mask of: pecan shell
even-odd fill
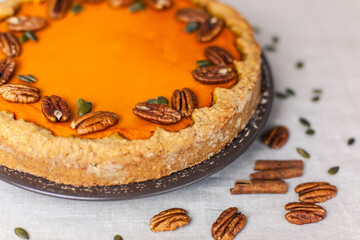
[[[75,120],[70,124],[73,129],[77,129],[77,133],[80,135],[83,135],[92,133],[104,130],[114,125],[118,122],[118,116],[112,112],[101,111],[97,112],[88,113],[82,116]]]
[[[195,94],[188,88],[183,88],[182,91],[176,90],[174,92],[171,99],[172,107],[174,109],[181,113],[182,118],[183,117],[189,117],[197,106],[197,100]]]
[[[243,214],[236,212],[239,210],[235,207],[230,207],[221,213],[217,220],[216,220],[212,226],[211,232],[214,239],[217,240],[230,240],[234,238],[244,227],[246,222],[246,216]]]
[[[68,9],[69,5],[70,7],[70,0],[50,0],[49,5],[49,16],[54,19],[59,19],[63,17]]]
[[[122,7],[127,6],[136,2],[136,0],[109,0],[110,5],[113,7]]]
[[[40,91],[38,88],[31,86],[20,84],[5,84],[1,86],[0,87],[0,93],[3,99],[7,100],[7,101],[15,103],[33,103],[39,100],[40,96]]]
[[[69,107],[65,101],[60,97],[55,95],[49,96],[51,97],[45,96],[43,99],[41,103],[41,107],[43,114],[49,121],[54,122],[63,122],[67,121],[70,117],[71,115],[71,111]]]
[[[141,102],[141,103],[136,104],[135,108],[132,110],[135,115],[146,120],[159,124],[172,124],[176,123],[181,120],[181,114],[176,110],[164,104],[149,103],[145,102]]]
[[[40,17],[20,16],[13,16],[15,17],[10,17],[7,21],[9,30],[16,31],[34,31],[39,30],[45,27],[47,23],[45,19]]]
[[[162,10],[170,8],[172,5],[172,0],[145,0],[146,3],[152,8],[156,10]]]
[[[205,49],[205,56],[215,65],[225,66],[229,64],[232,64],[234,60],[234,57],[226,50],[220,47],[216,46],[210,46]]]
[[[284,126],[277,126],[267,131],[263,136],[262,140],[264,144],[269,146],[270,147],[275,149],[279,149],[281,147],[285,144],[289,137],[289,133],[288,129]]]
[[[330,184],[325,182],[307,182],[309,183],[304,183],[299,185],[295,188],[295,192],[299,194],[299,199],[301,202],[310,203],[320,203],[332,198],[336,196],[337,190],[336,186]]]
[[[149,226],[151,230],[151,231],[155,232],[164,231],[172,231],[178,228],[188,224],[190,222],[190,218],[188,215],[186,210],[179,208],[173,208],[161,212],[153,217],[150,221]]]
[[[176,14],[176,18],[181,21],[188,22],[196,22],[203,23],[208,19],[211,17],[207,12],[198,8],[185,8],[178,10]]]
[[[8,57],[3,59],[0,61],[0,86],[4,84],[9,80],[13,73],[15,68],[16,64],[15,60],[12,58]]]
[[[0,33],[0,45],[2,49],[2,52],[8,56],[11,57],[19,56],[21,52],[21,47],[17,39],[13,34],[9,32],[4,32],[6,33]]]
[[[216,38],[221,32],[225,25],[223,20],[215,17],[210,17],[212,18],[208,18],[206,21],[202,23],[200,27],[196,37],[199,42],[209,42]]]
[[[285,205],[285,209],[291,211],[286,214],[285,215],[286,220],[291,223],[294,224],[301,225],[311,223],[315,223],[325,218],[326,214],[326,210],[323,208],[321,206],[309,203],[293,202],[292,202]]]
[[[192,71],[192,74],[195,79],[201,83],[206,84],[217,84],[226,83],[232,80],[236,77],[236,74],[233,68],[229,66],[209,66],[205,67],[199,67]]]

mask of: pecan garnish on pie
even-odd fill
[[[217,240],[230,240],[234,239],[237,234],[244,228],[246,221],[246,217],[245,215],[240,213],[236,207],[231,207],[222,212],[216,221],[212,226],[211,232],[214,239]]]
[[[3,59],[0,61],[0,86],[4,84],[9,80],[13,73],[15,68],[16,64],[15,60],[12,58],[8,57]]]
[[[236,77],[236,74],[234,70],[231,66],[209,66],[207,67],[199,67],[195,69],[192,73],[193,77],[198,81],[201,83],[206,84],[217,84],[226,83],[232,80]]]
[[[165,104],[161,104],[142,102],[137,104],[136,105],[134,109],[132,110],[135,115],[139,117],[154,123],[161,124],[172,124],[176,123],[181,120],[181,114],[176,110],[170,107]]]
[[[31,86],[20,84],[5,84],[1,86],[0,87],[0,93],[3,99],[7,100],[7,101],[15,103],[33,103],[39,100],[40,96],[40,91],[38,88]]]
[[[286,212],[285,217],[287,221],[293,224],[301,225],[311,223],[315,223],[325,218],[326,214],[326,211],[323,207],[310,203],[292,202],[285,205],[285,210],[289,210],[291,211],[287,213]]]
[[[19,56],[21,52],[21,47],[16,37],[10,32],[6,32],[4,33],[0,33],[0,45],[2,49],[2,52],[8,56],[11,57]]]
[[[161,212],[153,217],[150,221],[149,226],[151,230],[151,231],[155,232],[164,231],[172,231],[178,228],[188,224],[190,222],[190,218],[188,215],[186,210],[179,208],[173,208]]]
[[[82,116],[75,120],[71,123],[71,128],[76,129],[77,129],[77,133],[80,135],[88,134],[104,130],[114,125],[118,122],[118,116],[115,114],[111,112],[103,111],[98,111],[100,112],[96,112],[88,113]]]
[[[188,88],[184,88],[180,91],[181,90],[175,90],[172,96],[171,102],[172,106],[172,108],[180,112],[182,117],[189,117],[197,106],[197,100],[195,94]]]
[[[299,194],[299,199],[301,202],[310,203],[320,203],[332,198],[336,195],[337,191],[337,187],[326,182],[308,182],[299,185],[295,187],[295,192]]]
[[[51,18],[55,19],[59,19],[63,17],[68,9],[69,5],[70,7],[70,0],[50,0],[49,5],[49,14]]]
[[[234,60],[234,57],[226,50],[220,47],[216,46],[210,46],[205,49],[205,56],[215,65],[225,66],[229,64],[232,64]]]
[[[145,0],[146,3],[152,8],[158,10],[163,10],[171,7],[172,5],[172,0]]]
[[[109,0],[110,5],[113,7],[122,7],[127,6],[136,2],[136,0]]]
[[[289,137],[289,133],[288,129],[284,126],[277,126],[267,131],[263,136],[262,140],[264,144],[269,146],[270,147],[275,149],[279,149],[281,147],[285,144]]]
[[[204,21],[201,25],[198,32],[196,37],[199,42],[209,42],[216,38],[221,32],[224,27],[225,24],[223,20],[216,17],[210,17],[212,18],[208,18],[205,22]]]
[[[209,14],[202,10],[198,8],[185,8],[177,11],[176,16],[177,19],[186,22],[196,22],[203,23],[212,16],[209,15]]]
[[[34,31],[39,30],[45,27],[47,23],[45,19],[40,17],[22,16],[13,16],[15,17],[10,17],[7,21],[9,30],[16,31]]]
[[[54,122],[63,122],[67,121],[70,117],[71,115],[71,111],[69,107],[65,101],[60,97],[55,95],[49,96],[51,97],[45,96],[43,99],[41,103],[41,108],[44,115],[49,121]]]

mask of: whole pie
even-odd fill
[[[221,150],[225,145],[233,140],[253,115],[260,98],[260,47],[254,39],[252,28],[238,13],[229,7],[213,0],[112,0],[105,2],[98,0],[84,0],[72,2],[67,0],[34,1],[8,0],[0,4],[0,17],[3,21],[0,25],[0,110],[0,164],[10,168],[29,173],[55,182],[79,186],[110,185],[125,184],[160,178],[203,162]]]

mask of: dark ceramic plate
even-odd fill
[[[121,200],[141,198],[172,191],[199,181],[219,171],[237,159],[240,155],[246,151],[251,144],[257,137],[264,126],[271,110],[273,95],[273,83],[269,63],[262,54],[262,97],[254,115],[244,129],[239,133],[237,137],[220,152],[202,163],[160,179],[143,182],[124,185],[87,187],[75,187],[70,185],[58,184],[51,181],[22,172],[10,169],[0,165],[0,179],[15,186],[34,192],[50,196],[76,200],[89,200],[93,201],[114,200]]]

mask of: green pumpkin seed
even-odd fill
[[[74,4],[71,9],[71,13],[73,14],[77,14],[83,11],[83,6],[79,4]]]
[[[276,50],[275,46],[271,45],[267,45],[265,46],[265,50],[266,50],[270,52],[275,52]]]
[[[132,12],[143,11],[145,8],[144,2],[143,4],[141,1],[139,1],[133,4],[129,7],[129,11]]]
[[[197,63],[199,67],[207,67],[211,65],[212,65],[211,61],[207,60],[200,60],[195,63]]]
[[[331,168],[328,170],[328,172],[330,175],[335,175],[339,170],[339,166],[336,166]]]
[[[282,93],[278,92],[274,94],[276,95],[275,96],[280,99],[284,99],[288,98],[288,96]]]
[[[309,121],[304,118],[299,118],[300,123],[305,126],[308,127],[312,126],[311,125]]]
[[[279,42],[279,37],[277,36],[273,36],[272,38],[272,42],[275,44]]]
[[[15,228],[15,229],[14,231],[17,236],[22,239],[29,239],[29,235],[28,235],[27,231],[22,228]]]
[[[191,22],[187,23],[185,30],[185,32],[189,33],[193,33],[194,32],[200,27],[200,23],[198,22]]]
[[[168,101],[165,97],[159,96],[158,95],[157,99],[150,99],[146,101],[147,103],[162,104],[168,105]]]
[[[348,145],[353,145],[355,143],[355,139],[354,138],[350,138],[348,141]]]
[[[307,135],[314,135],[315,134],[315,130],[314,130],[310,128],[310,130],[309,128],[306,132]]]
[[[38,39],[32,31],[28,31],[24,32],[25,36],[29,39],[35,42],[38,42]]]
[[[123,240],[123,239],[120,235],[116,235],[115,237],[114,235],[114,240]]]
[[[287,87],[286,92],[288,96],[292,95],[290,96],[295,96],[295,91],[289,88],[288,89]]]
[[[318,102],[320,99],[320,97],[318,96],[314,96],[312,99],[313,102]]]
[[[296,66],[297,69],[302,69],[304,67],[304,63],[302,61],[298,61],[295,66]]]
[[[315,94],[321,94],[323,91],[320,89],[314,89],[312,92]]]
[[[78,114],[80,117],[90,112],[92,107],[92,102],[87,102],[81,98],[80,97],[77,101],[78,110]]]
[[[296,148],[297,152],[303,157],[306,159],[309,159],[310,158],[310,154],[308,152],[301,148]]]
[[[28,76],[22,75],[17,75],[18,78],[23,81],[29,83],[33,83],[37,81],[37,79],[32,75],[26,75]]]
[[[26,42],[30,39],[26,36],[25,32],[24,35],[23,33],[19,39],[19,42],[22,43]]]

